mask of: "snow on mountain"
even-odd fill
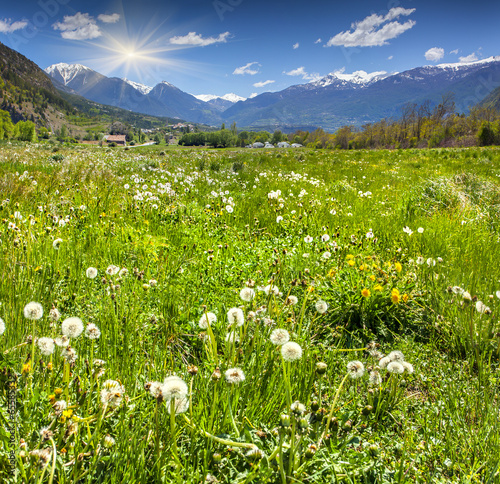
[[[245,98],[237,95],[233,93],[229,93],[222,96],[211,95],[209,94],[194,95],[196,98],[205,102],[214,101],[212,100],[220,99],[234,103],[235,103],[239,101],[244,101],[247,99]]]
[[[351,85],[366,86],[391,75],[393,75],[383,71],[376,71],[371,73],[361,70],[356,71],[351,74],[345,74],[345,68],[335,71],[320,79],[309,83],[317,87],[326,87],[333,84],[342,85]]]
[[[448,63],[439,64],[435,66],[425,66],[428,67],[436,67],[444,69],[460,69],[464,67],[477,66],[475,65],[485,64],[493,62],[500,62],[500,56],[492,56],[490,57],[470,62]]]
[[[122,80],[143,94],[147,94],[154,88],[143,84],[132,81],[126,78],[122,78]]]
[[[89,68],[80,64],[76,64],[58,63],[59,64],[54,64],[48,67],[44,70],[49,76],[54,77],[58,73],[62,77],[64,85],[66,85],[79,74],[83,72],[89,71],[94,72]]]

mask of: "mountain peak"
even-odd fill
[[[132,81],[126,78],[122,78],[122,80],[143,94],[147,94],[154,88],[143,84]]]
[[[76,76],[82,72],[88,71],[89,72],[94,72],[93,70],[87,67],[80,64],[57,63],[52,65],[48,67],[44,70],[48,75],[52,77],[56,77],[56,74],[59,74],[63,80],[63,84],[66,85]]]
[[[318,87],[326,87],[333,84],[342,85],[366,86],[391,75],[385,71],[377,71],[369,73],[363,70],[354,71],[352,74],[345,73],[345,68],[335,71],[320,79],[312,82],[311,84]]]
[[[216,95],[206,94],[195,95],[193,96],[200,100],[205,102],[209,102],[215,100],[220,99],[231,102],[231,103],[235,103],[239,101],[244,101],[247,99],[245,98],[237,95],[233,93],[228,93],[220,97]]]

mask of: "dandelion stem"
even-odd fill
[[[334,399],[332,403],[330,412],[328,416],[326,425],[324,430],[319,440],[318,441],[317,447],[319,448],[328,432],[335,408],[340,392],[345,382],[349,375],[349,373],[347,373],[344,377],[339,386],[335,395]]]
[[[232,447],[238,447],[252,449],[256,449],[257,447],[255,444],[251,443],[231,441],[231,440],[221,438],[213,435],[200,428],[196,427],[188,417],[184,414],[181,414],[186,421],[189,426],[197,431],[204,436],[221,444]]]

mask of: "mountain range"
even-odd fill
[[[56,64],[44,69],[59,89],[77,93],[93,101],[135,111],[158,116],[178,117],[186,120],[214,125],[236,122],[241,128],[291,131],[299,127],[315,128],[320,127],[331,132],[346,124],[358,126],[391,117],[399,117],[402,107],[408,103],[420,104],[428,100],[432,104],[438,104],[443,96],[453,91],[457,112],[467,112],[471,106],[479,103],[500,84],[500,56],[469,63],[445,64],[419,67],[399,73],[374,72],[369,74],[363,71],[347,74],[342,71],[337,71],[315,81],[291,86],[281,91],[264,93],[247,99],[231,94],[220,97],[211,95],[191,95],[165,81],[151,87],[124,79],[110,78],[79,64]]]

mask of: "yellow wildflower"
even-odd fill
[[[365,288],[361,291],[362,296],[366,298],[369,298],[371,295],[371,291],[369,289]]]
[[[348,261],[348,265],[352,267],[353,266],[355,265],[355,261],[351,259],[349,260]]]
[[[399,303],[401,299],[399,290],[397,288],[393,288],[391,292],[391,299],[394,304],[398,304]]]
[[[406,302],[410,299],[409,298],[408,294],[405,293],[402,297],[403,302],[407,303]]]
[[[373,290],[376,291],[382,292],[383,290],[383,286],[379,284],[378,284],[374,286]]]
[[[395,265],[395,269],[397,272],[401,272],[402,268],[402,265],[398,262],[396,262]]]
[[[22,370],[22,374],[29,373],[31,370],[31,362],[29,362],[24,364],[23,363]]]
[[[371,274],[373,275],[369,275],[371,276],[369,277],[372,282],[374,282],[376,279],[375,275]]]

